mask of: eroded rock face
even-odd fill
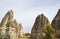
[[[0,32],[1,36],[0,34],[0,39],[14,39],[18,38],[19,34],[21,34],[19,31],[22,30],[17,28],[23,28],[19,26],[18,22],[15,22],[17,21],[13,19],[13,11],[11,10],[9,11],[7,13],[2,20],[0,26],[1,24],[0,28]],[[17,33],[18,33],[18,34],[17,35]],[[20,36],[21,36],[22,35],[20,35]]]
[[[59,9],[56,16],[54,18],[51,24],[52,26],[55,30],[55,35],[56,39],[60,39],[60,9]]]
[[[18,29],[18,35],[19,39],[21,37],[23,37],[23,33],[22,28],[23,30],[22,25],[20,22]]]
[[[35,22],[31,31],[31,39],[43,39],[43,26],[49,24],[50,24],[47,18],[42,14],[40,16],[39,14],[36,18]]]

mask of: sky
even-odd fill
[[[43,14],[49,19],[50,23],[51,23],[51,22],[57,13],[58,9],[60,9],[60,0],[0,0],[0,23],[2,19],[7,12],[9,10],[13,10],[14,14],[14,19],[16,19],[18,23],[21,23],[23,28],[23,32],[31,32],[31,30],[34,24],[35,20],[38,15],[39,14]]]

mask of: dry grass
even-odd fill
[[[30,36],[24,36],[26,37],[16,38],[19,39],[30,39]]]
[[[29,39],[31,38],[24,37],[22,38],[16,38],[19,39]]]

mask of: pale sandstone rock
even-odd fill
[[[0,33],[1,35],[0,35],[0,39],[15,39],[18,38],[18,36],[20,37],[21,35],[20,34],[22,34],[23,37],[23,34],[21,33],[23,29],[21,30],[22,27],[20,25],[18,25],[18,22],[16,22],[16,20],[13,19],[13,11],[11,10],[9,10],[2,20],[0,25],[2,25],[0,26]],[[21,31],[21,32],[20,31]],[[17,34],[18,33],[18,34]]]

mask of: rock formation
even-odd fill
[[[21,27],[22,25],[19,24],[16,22],[16,20],[13,19],[13,11],[11,10],[7,12],[7,13],[2,20],[0,25],[0,39],[15,39],[18,38],[20,36],[20,37],[23,36],[22,27]],[[20,35],[21,33],[22,35]],[[21,32],[22,32],[22,33]]]
[[[55,37],[56,39],[60,39],[60,9],[59,9],[56,16],[54,18],[51,24],[52,26],[55,30]]]
[[[49,24],[50,24],[47,18],[42,14],[40,16],[39,14],[36,18],[35,22],[31,31],[31,39],[43,39],[43,26]]]

